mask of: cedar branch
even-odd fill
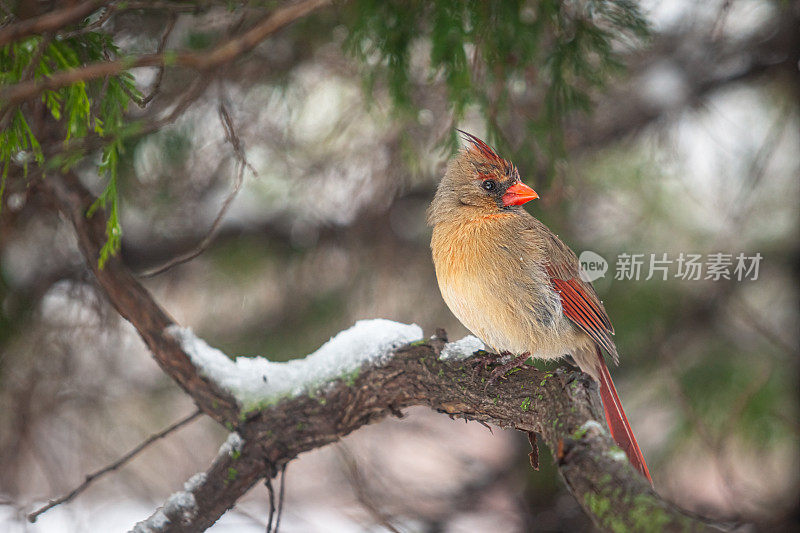
[[[0,90],[0,102],[7,107],[12,106],[36,96],[47,90],[55,90],[78,82],[116,75],[133,68],[142,67],[162,67],[179,66],[201,71],[207,71],[227,63],[248,52],[273,33],[331,2],[328,0],[304,0],[276,10],[240,36],[229,40],[206,52],[164,52],[123,58],[115,60],[92,63],[82,67],[57,73],[40,79],[20,82]]]

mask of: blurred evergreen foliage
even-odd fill
[[[414,110],[412,50],[418,45],[429,46],[425,76],[428,81],[443,78],[454,124],[474,105],[486,122],[489,141],[508,152],[510,145],[502,136],[500,125],[508,110],[509,95],[513,85],[532,86],[541,92],[543,105],[536,116],[527,117],[528,132],[520,144],[538,146],[551,163],[564,153],[561,121],[569,113],[590,108],[590,91],[601,86],[617,65],[613,43],[646,35],[648,28],[635,3],[628,0],[592,0],[564,2],[558,0],[486,2],[476,0],[400,1],[356,0],[345,5],[342,13],[349,31],[345,47],[361,64],[369,94],[377,79],[386,78],[393,105],[400,113]],[[127,73],[90,81],[80,81],[64,88],[45,91],[40,98],[60,129],[58,135],[65,146],[91,135],[106,137],[97,171],[108,180],[105,189],[88,214],[103,206],[108,212],[107,238],[98,262],[102,265],[120,246],[118,171],[125,138],[137,134],[135,124],[126,124],[125,113],[130,102],[140,99],[131,75]],[[109,33],[87,30],[96,14],[82,22],[78,31],[54,38],[35,36],[5,45],[0,50],[0,83],[4,85],[39,79],[86,64],[123,57]],[[31,122],[30,106],[20,105],[5,110],[10,125],[0,131],[0,167],[2,171],[1,197],[11,165],[22,165],[26,177],[30,163],[46,168],[68,169],[86,156],[82,150],[68,151],[47,161]],[[209,47],[212,38],[205,33],[191,32],[189,48]],[[452,127],[446,144],[453,151],[457,145],[456,132]]]
[[[384,76],[396,108],[401,111],[413,109],[412,80],[421,74],[412,71],[412,54],[417,44],[429,44],[427,71],[423,73],[430,81],[440,76],[446,84],[453,124],[462,119],[470,106],[474,106],[485,121],[489,142],[507,153],[513,148],[500,132],[503,116],[509,113],[509,95],[516,85],[541,95],[543,104],[536,115],[527,117],[527,134],[517,145],[538,146],[551,164],[564,154],[562,119],[572,112],[590,110],[590,91],[601,87],[618,67],[614,44],[647,36],[648,27],[636,4],[627,0],[564,2],[559,0],[486,2],[476,0],[402,1],[357,0],[349,4],[349,34],[345,47],[363,63],[367,93],[371,92],[377,76]],[[458,147],[457,133],[452,127],[447,141],[451,151]]]

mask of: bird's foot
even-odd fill
[[[489,379],[486,385],[487,387],[501,378],[504,378],[507,373],[512,370],[522,368],[527,360],[531,356],[529,352],[522,353],[507,363],[501,365],[493,370]]]
[[[488,370],[489,366],[500,364],[502,360],[506,357],[514,355],[507,351],[504,351],[498,354],[490,352],[481,349],[478,354],[472,357],[470,361],[474,368],[484,371]]]

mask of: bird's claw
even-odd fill
[[[526,352],[519,355],[510,361],[497,367],[493,370],[489,379],[486,384],[486,388],[495,383],[502,378],[506,378],[506,373],[511,370],[525,366],[525,363],[530,356],[530,352]],[[506,354],[511,355],[507,351]]]
[[[473,357],[471,361],[473,368],[483,371],[487,371],[490,365],[500,365],[492,370],[489,378],[486,383],[485,389],[502,378],[506,378],[506,374],[510,371],[516,368],[521,368],[525,365],[525,361],[530,357],[530,353],[527,352],[514,357],[511,352],[505,351],[498,353],[493,353],[481,350],[478,354]],[[510,361],[500,364],[501,359],[509,356],[513,357]]]
[[[478,369],[484,372],[489,366],[497,361],[498,355],[484,350],[480,350],[473,355],[469,362],[474,369]]]
[[[505,351],[498,354],[486,351],[487,350],[479,350],[471,359],[470,361],[474,368],[484,371],[488,370],[489,366],[499,364],[502,359],[507,356],[512,355],[510,352]]]

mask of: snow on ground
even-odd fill
[[[469,335],[459,340],[446,344],[441,353],[440,354],[440,359],[445,360],[461,360],[472,356],[475,351],[486,349],[485,344],[475,336]]]
[[[354,326],[337,334],[313,353],[304,358],[281,362],[272,362],[263,357],[239,357],[233,360],[193,334],[192,330],[174,325],[167,328],[166,333],[175,337],[200,371],[232,394],[242,405],[245,411],[276,403],[283,398],[311,393],[338,378],[352,378],[364,363],[380,364],[388,358],[392,350],[423,337],[422,329],[415,324],[408,325],[383,319],[359,320]]]

